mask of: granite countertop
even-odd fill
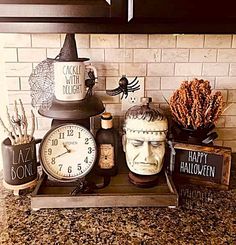
[[[195,186],[182,186],[179,194],[181,198],[181,206],[173,209],[169,208],[88,208],[66,209],[43,209],[36,211],[32,211],[30,207],[30,193],[26,193],[21,196],[14,196],[11,191],[4,189],[1,180],[0,189],[0,244],[6,245],[15,244],[64,244],[68,245],[73,244],[99,244],[103,245],[108,244],[144,244],[217,244],[236,244],[236,164],[233,164],[231,171],[230,191],[221,191]]]

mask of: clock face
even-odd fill
[[[85,128],[79,125],[73,124],[65,124],[51,129],[44,137],[40,146],[39,152],[40,154],[40,160],[44,169],[47,174],[60,181],[71,181],[86,176],[92,168],[95,162],[96,158],[96,144],[94,138],[90,132]]]

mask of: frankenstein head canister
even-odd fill
[[[142,98],[143,105],[139,106],[133,106],[125,114],[124,133],[122,141],[126,159],[127,165],[131,173],[129,176],[132,182],[136,182],[131,178],[139,179],[142,183],[142,180],[150,184],[148,180],[151,179],[152,184],[155,179],[156,179],[156,175],[162,170],[164,160],[166,140],[166,137],[168,129],[168,125],[167,118],[161,113],[156,109],[150,107],[149,104],[152,98]]]

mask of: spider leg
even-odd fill
[[[123,91],[122,90],[119,86],[118,88],[111,90],[106,90],[106,93],[111,96],[114,96],[119,94]]]
[[[125,100],[128,96],[128,91],[125,96]]]
[[[128,88],[131,88],[136,86],[139,82],[139,80],[137,81],[131,85],[130,84],[126,87]]]
[[[140,89],[140,85],[134,88],[128,88],[128,92],[131,92],[136,91]]]
[[[121,98],[122,99],[123,99],[125,92],[123,91]],[[126,95],[125,99],[127,97]]]
[[[132,82],[128,83],[128,85],[132,85],[137,79],[137,75]]]

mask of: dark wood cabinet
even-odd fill
[[[234,8],[234,0],[217,1],[209,0],[200,0],[196,1],[186,0],[147,0],[143,1],[139,0],[60,0],[0,0],[0,32],[15,32],[38,33],[60,33],[64,32],[87,33],[194,33],[211,33],[215,34],[226,33],[236,33],[236,12]]]
[[[70,19],[74,19],[78,22],[89,21],[96,21],[104,19],[114,19],[118,20],[124,18],[125,5],[124,1],[114,0],[109,5],[109,1],[103,0],[29,0],[31,1],[23,0],[0,0],[0,16],[2,21],[3,19],[18,22],[35,20],[39,21],[60,21],[65,22]],[[15,20],[12,18],[16,18]]]
[[[129,24],[136,26],[141,26],[146,29],[149,33],[221,33],[235,33],[236,29],[236,11],[234,10],[235,2],[234,0],[217,1],[209,0],[199,0],[195,1],[187,0],[160,0],[156,1],[150,0],[145,0],[145,2],[138,0],[133,0],[133,17]]]
[[[143,23],[150,23],[173,22],[191,22],[189,23],[200,22],[217,21],[219,20],[224,22],[232,20],[236,18],[236,12],[234,8],[235,4],[235,0],[225,0],[224,2],[220,1],[206,0],[188,1],[190,0],[177,0],[179,1],[171,0],[160,0],[156,1],[150,0],[145,0],[145,2],[138,0],[134,0],[133,7],[134,14],[133,21]]]
[[[116,0],[112,0],[112,4],[109,4],[110,1],[102,0],[28,0],[0,0],[0,32],[47,32],[45,33],[54,32],[80,32],[84,33],[89,32],[100,32],[101,28],[106,24],[124,23],[126,21],[125,16],[127,6],[125,1]]]

